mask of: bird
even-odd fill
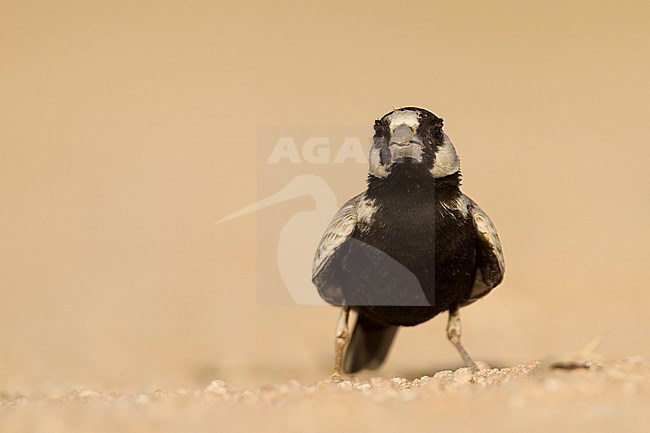
[[[443,129],[443,119],[425,109],[416,107],[403,107],[391,111],[375,121],[373,143],[370,150],[367,189],[344,204],[329,223],[315,253],[312,269],[312,281],[321,297],[328,303],[342,308],[336,326],[334,367],[331,378],[340,380],[342,373],[352,374],[365,369],[375,369],[383,364],[399,328],[418,325],[448,311],[447,337],[457,350],[466,366],[474,371],[479,369],[461,341],[461,323],[459,310],[483,297],[502,282],[506,270],[503,250],[494,223],[478,204],[461,191],[460,159],[452,142]],[[350,311],[356,315],[355,325],[350,326]]]

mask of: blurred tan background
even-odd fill
[[[463,161],[464,188],[497,222],[509,266],[505,282],[488,298],[464,310],[465,341],[474,356],[497,366],[526,362],[563,350],[578,349],[599,335],[604,339],[598,351],[607,357],[650,356],[648,186],[650,71],[650,6],[644,1],[420,2],[317,3],[179,2],[26,2],[0,1],[0,388],[35,392],[78,385],[154,389],[158,387],[200,386],[216,376],[237,387],[291,378],[314,381],[329,374],[336,309],[327,307],[270,307],[257,304],[256,215],[249,215],[222,227],[215,220],[256,200],[256,149],[258,128],[280,125],[368,125],[395,106],[423,106],[442,116]],[[460,365],[459,358],[444,336],[445,318],[402,332],[383,374],[413,376]]]

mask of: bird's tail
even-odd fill
[[[357,372],[363,369],[376,369],[383,363],[386,358],[398,328],[397,326],[391,326],[383,324],[367,316],[359,314],[346,351],[344,361],[344,371],[349,374]]]

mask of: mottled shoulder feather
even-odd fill
[[[334,216],[326,230],[321,240],[316,252],[313,264],[312,273],[312,279],[315,283],[316,278],[335,251],[346,241],[353,231],[358,220],[357,210],[360,203],[365,197],[365,192],[358,195],[347,202],[343,206]]]
[[[505,262],[502,248],[495,225],[490,218],[480,207],[476,202],[467,197],[469,203],[469,207],[476,232],[478,241],[477,248],[477,255],[478,269],[476,279],[467,303],[470,303],[486,294],[495,287],[502,281],[505,271]]]

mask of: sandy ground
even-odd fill
[[[595,361],[573,364],[565,359],[561,369],[551,362],[538,362],[501,369],[485,368],[475,373],[463,368],[414,379],[374,377],[367,381],[347,380],[340,382],[301,383],[295,380],[248,389],[234,389],[221,380],[214,380],[203,389],[187,390],[156,390],[150,393],[122,393],[118,391],[79,389],[60,394],[26,396],[8,393],[0,394],[0,432],[209,432],[226,431],[335,432],[368,430],[375,432],[451,431],[522,432],[570,431],[574,432],[647,431],[650,424],[650,361],[637,357],[614,361]]]

